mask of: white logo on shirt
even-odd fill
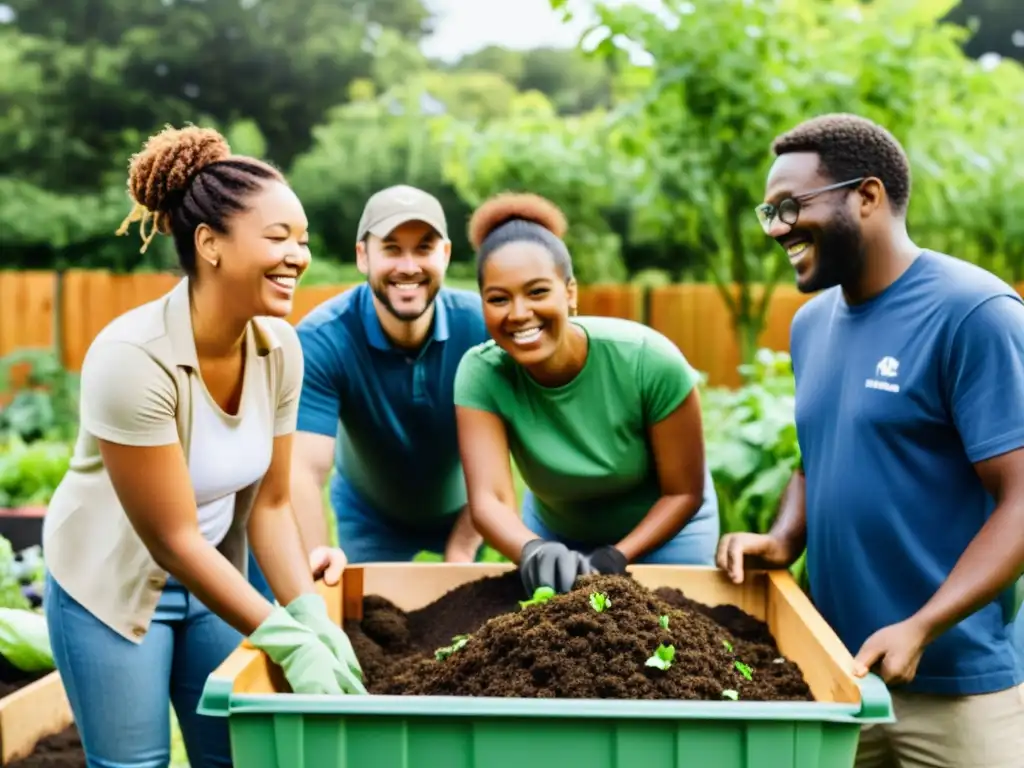
[[[895,379],[898,375],[899,361],[891,356],[884,356],[876,365],[875,374],[877,378],[868,378],[865,382],[865,387],[873,389],[896,393],[900,392],[900,384],[883,379]]]

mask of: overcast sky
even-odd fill
[[[428,56],[449,60],[491,44],[520,49],[542,46],[574,46],[593,17],[587,12],[588,0],[570,0],[570,6],[578,16],[568,24],[561,23],[557,14],[551,8],[548,0],[425,0],[426,5],[436,14],[436,33],[424,42],[423,49]],[[642,0],[640,4],[651,5],[651,0]]]

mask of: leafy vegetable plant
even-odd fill
[[[525,608],[531,605],[543,604],[547,602],[555,596],[555,589],[548,587],[538,587],[534,593],[532,599],[524,601],[520,601],[521,608]]]
[[[659,624],[662,629],[669,629],[669,618],[666,614],[659,617]]]
[[[675,653],[674,645],[666,646],[662,643],[652,656],[647,659],[645,663],[646,666],[657,668],[664,671],[670,668],[674,659]]]
[[[752,680],[752,670],[749,666],[742,662],[737,660],[734,663],[735,668],[749,681]]]
[[[611,607],[612,603],[605,593],[591,593],[589,599],[591,605],[596,612],[600,613]]]
[[[470,637],[469,635],[457,635],[452,638],[453,642],[451,645],[435,650],[435,659],[442,662],[464,647],[468,641]]]
[[[0,655],[16,668],[30,673],[55,669],[45,616],[35,611],[11,608],[0,608]]]

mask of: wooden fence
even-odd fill
[[[60,332],[64,366],[78,371],[88,346],[99,331],[117,315],[167,292],[179,279],[171,274],[141,274],[115,275],[98,271],[69,271],[60,282],[54,272],[0,271],[0,357],[22,347],[50,347]],[[648,323],[676,343],[694,366],[708,374],[711,384],[733,386],[738,383],[739,350],[728,308],[715,285],[678,284],[648,291],[629,285],[597,285],[580,288],[580,313],[622,317]],[[789,285],[778,285],[774,291],[760,345],[779,350],[788,350],[789,325],[796,310],[808,299]],[[296,322],[317,305],[350,285],[300,287],[289,321]]]

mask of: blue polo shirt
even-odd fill
[[[995,507],[972,464],[1024,446],[1024,303],[1011,287],[973,264],[925,250],[893,285],[868,303],[848,306],[839,288],[828,289],[800,308],[791,326],[791,346],[796,386],[796,421],[806,480],[808,574],[813,602],[853,654],[874,631],[912,616],[933,596]],[[904,689],[935,694],[970,695],[1006,689],[1022,681],[1015,664],[1003,604],[997,599],[953,627],[926,648],[914,680]]]
[[[394,347],[385,335],[375,311],[371,289],[366,282],[321,304],[298,323],[297,330],[304,354],[305,370],[296,429],[337,438],[334,483],[347,483],[376,513],[416,529],[429,530],[443,524],[439,519],[457,513],[466,503],[466,490],[458,449],[453,394],[454,375],[465,351],[489,338],[483,322],[481,297],[475,292],[442,288],[436,297],[434,322],[427,340],[417,353]]]

